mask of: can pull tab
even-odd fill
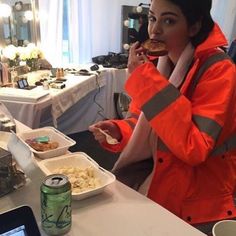
[[[52,185],[59,185],[62,180],[63,182],[63,178],[59,177],[53,177],[52,180]]]

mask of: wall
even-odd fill
[[[213,0],[212,10],[211,12],[214,20],[218,23],[225,34],[227,39],[228,39],[229,43],[234,39],[236,38],[236,0]]]

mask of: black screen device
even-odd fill
[[[22,79],[23,83],[25,87],[29,86],[28,81],[26,79]]]
[[[0,235],[15,236],[21,235],[22,236],[41,236],[37,223],[32,210],[29,206],[24,205],[0,214]]]
[[[27,79],[21,79],[17,81],[18,87],[18,88],[23,89],[30,90],[36,87],[37,86],[29,86]]]
[[[24,80],[19,80],[18,83],[18,87],[20,88],[24,88],[25,87],[23,81]]]
[[[90,73],[89,72],[89,71],[85,69],[81,69],[80,71],[79,69],[79,75],[83,75],[88,76],[92,74]]]
[[[34,88],[37,86],[30,86],[28,83],[27,79],[21,79],[17,81],[18,88],[22,89],[26,89],[29,90]]]
[[[94,71],[99,70],[99,66],[96,64],[95,64],[89,68],[91,69],[89,70]]]

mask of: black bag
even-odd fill
[[[108,55],[103,55],[95,57],[92,58],[92,61],[97,64],[100,64],[107,68],[110,67],[121,69],[123,68],[127,68],[128,59],[128,55],[126,54],[117,53],[109,52]]]

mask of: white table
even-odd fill
[[[204,234],[200,232],[160,206],[124,185],[117,181],[115,183],[106,188],[106,189],[102,194],[80,201],[73,201],[72,206],[72,230],[66,235],[75,236],[92,236],[96,235],[101,236],[158,236],[186,236],[203,236]],[[36,183],[31,182],[22,188],[2,198],[0,202],[0,211],[5,211],[20,205],[30,205],[40,226],[40,204],[39,191],[40,181]]]
[[[103,119],[103,117],[99,115],[100,107],[93,101],[96,94],[96,102],[103,107],[102,113],[104,117],[109,119],[115,117],[115,113],[113,97],[115,92],[121,92],[124,90],[124,86],[127,76],[127,70],[125,69],[120,70],[111,68],[107,69],[102,68],[101,73],[97,78],[97,80],[95,75],[87,76],[72,76],[74,75],[67,76],[66,87],[65,89],[49,89],[49,95],[35,102],[29,102],[17,101],[10,97],[7,99],[0,99],[4,103],[11,113],[13,117],[30,127],[35,128],[52,125],[56,125],[59,130],[67,134],[87,130],[88,126],[98,121]],[[99,84],[100,88],[100,92],[98,93],[97,81]],[[41,86],[36,88],[38,91],[43,89]],[[26,94],[29,91],[25,91]]]
[[[66,235],[71,236],[95,236],[149,236],[201,236],[205,235],[157,204],[142,195],[119,182],[115,181],[116,182],[107,187],[103,193],[81,201],[73,201],[72,206],[72,226],[71,231]],[[32,181],[29,180],[25,186],[1,198],[0,203],[0,213],[23,204],[29,205],[33,210],[33,211],[40,226],[40,195],[39,188],[43,178],[42,173],[38,170],[33,173]],[[17,124],[17,130],[22,131],[27,128],[18,123]]]

